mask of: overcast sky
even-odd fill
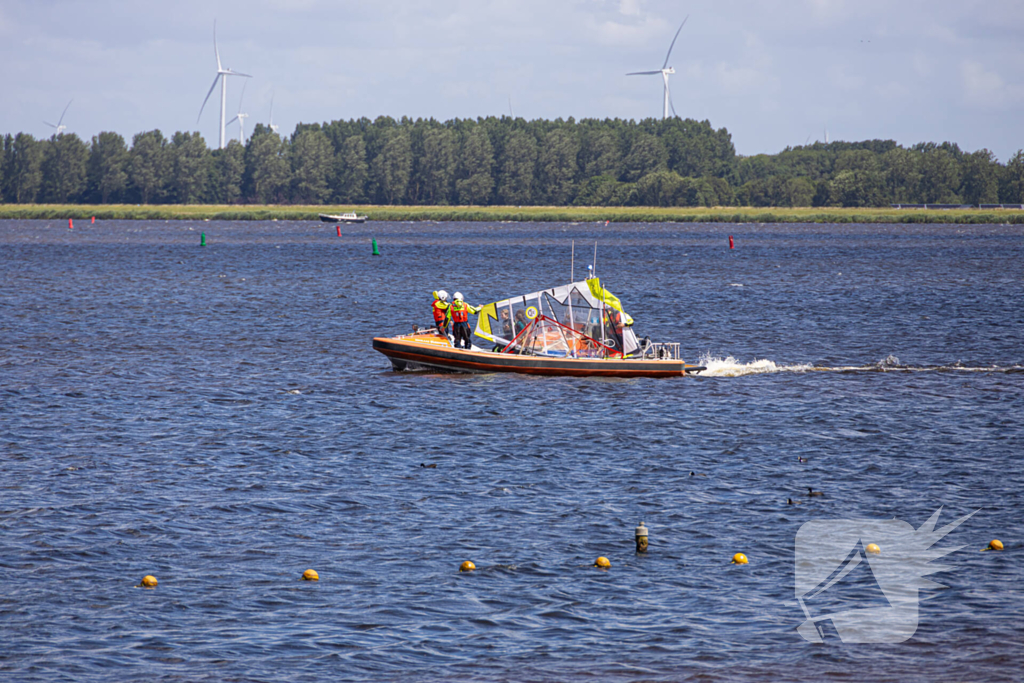
[[[143,130],[199,130],[211,147],[217,145],[219,97],[215,92],[197,124],[200,106],[215,76],[214,20],[223,66],[251,74],[241,109],[250,115],[247,126],[268,121],[274,96],[274,122],[289,134],[297,123],[386,115],[447,119],[509,114],[527,118],[641,118],[661,116],[661,76],[625,76],[625,72],[660,69],[679,22],[689,15],[670,60],[672,97],[677,113],[729,129],[739,155],[769,153],[824,138],[826,127],[831,140],[893,139],[902,144],[952,140],[968,151],[988,147],[1003,162],[1024,144],[1024,0],[514,0],[376,0],[359,2],[323,0],[186,0],[181,2],[2,0],[0,14],[0,131],[48,137],[68,101],[74,98],[63,123],[85,140],[105,129],[130,137]],[[231,78],[228,85],[228,119],[238,112],[243,79]]]

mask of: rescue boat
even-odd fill
[[[450,338],[433,329],[415,329],[411,334],[373,338],[373,348],[388,357],[395,371],[422,370],[473,373],[509,372],[540,375],[623,377],[677,377],[705,370],[703,366],[685,363],[680,357],[680,343],[658,343],[638,339],[632,328],[634,320],[623,310],[620,300],[603,287],[596,276],[585,280],[484,305],[480,308],[474,335],[483,340],[484,348],[473,344],[471,349],[455,348]]]

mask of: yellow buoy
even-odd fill
[[[308,581],[318,581],[319,579],[318,573],[312,569],[308,569],[302,574],[302,579]]]
[[[460,566],[459,571],[462,572],[470,572],[476,570],[475,564],[471,561],[468,560],[463,562]]]
[[[142,580],[140,586],[147,588],[153,588],[158,585],[158,581],[154,576],[150,575],[146,575]]]
[[[881,551],[879,546],[875,543],[871,543],[866,546],[866,552],[870,554],[880,554]]]
[[[989,550],[995,550],[999,551],[1003,550],[1003,544],[999,539],[995,539],[989,542],[987,547],[980,551],[983,552]]]
[[[748,560],[744,553],[736,553],[733,557],[731,563],[734,564],[748,564]]]
[[[608,569],[611,565],[609,559],[603,556],[599,556],[596,560],[593,566],[604,569]]]

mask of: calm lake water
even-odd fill
[[[310,222],[113,222],[0,221],[0,678],[13,681],[678,680],[1019,680],[1024,644],[1024,226],[906,226],[371,223],[341,228]],[[578,279],[597,251],[597,272],[630,312],[642,337],[681,342],[687,359],[709,365],[704,377],[620,380],[393,373],[370,339],[430,323],[431,291],[442,287],[477,304],[568,282],[573,239]],[[795,599],[795,538],[803,523],[817,520],[899,518],[918,528],[940,507],[939,527],[978,511],[936,545],[953,550],[932,578],[947,587],[922,593],[917,632],[903,644],[845,644],[834,631],[816,645],[796,633],[805,616]],[[650,553],[635,555],[632,529],[643,519],[651,531]],[[134,588],[147,573],[160,580],[155,590]],[[1004,541],[1005,551],[978,553],[994,537]],[[320,572],[317,584],[298,580],[307,567]],[[608,572],[589,567],[600,554],[611,560]],[[871,587],[854,584],[846,592],[854,601]],[[735,552],[745,552],[750,565],[730,565]],[[479,570],[459,575],[466,558]]]

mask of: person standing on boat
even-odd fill
[[[454,348],[464,348],[469,351],[472,347],[471,336],[468,320],[469,314],[474,314],[478,313],[480,309],[472,306],[464,302],[461,292],[456,292],[453,297],[453,301],[450,307],[451,311],[451,318],[454,324],[453,329],[455,339],[454,344]]]
[[[451,306],[448,302],[448,293],[444,290],[434,291],[434,301],[432,307],[435,324],[438,332],[447,339],[449,336],[449,325],[451,318]]]

